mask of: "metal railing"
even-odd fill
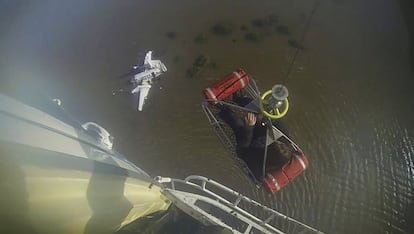
[[[177,183],[188,185],[211,196],[215,199],[255,222],[257,224],[263,227],[276,233],[284,233],[269,223],[277,217],[281,218],[289,222],[292,222],[308,230],[312,231],[316,233],[322,234],[324,233],[312,227],[263,205],[211,179],[201,176],[195,175],[191,175],[183,180],[165,177],[156,177],[155,180],[160,183],[164,185],[168,183],[170,184],[170,188],[164,188],[167,190],[176,190],[181,191],[176,188]],[[262,219],[252,214],[239,206],[242,201],[249,203],[260,209],[267,214],[268,214],[266,218]],[[229,200],[207,188],[207,185],[211,185],[218,189],[226,194],[231,195],[235,197],[234,201]],[[244,233],[249,233],[249,232],[253,226],[250,223],[249,226]]]

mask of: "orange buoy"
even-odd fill
[[[240,69],[239,69],[228,75],[223,79],[215,83],[210,87],[205,89],[203,93],[205,97],[208,101],[220,101],[226,98],[232,94],[243,88],[249,84],[249,78],[247,74],[244,70]],[[214,102],[209,102],[212,103],[216,103]]]
[[[309,162],[306,156],[302,153],[293,153],[292,158],[280,169],[270,173],[267,173],[264,179],[264,183],[266,187],[270,190],[270,192],[274,194],[285,186],[302,173],[308,166]]]

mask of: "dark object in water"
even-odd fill
[[[253,26],[257,27],[261,27],[265,26],[266,23],[264,19],[258,18],[256,18],[252,20],[251,23]]]
[[[208,40],[207,36],[205,34],[201,33],[202,34],[198,34],[194,39],[194,42],[198,44],[203,44],[207,42]]]
[[[235,43],[237,42],[237,39],[232,39],[232,42]]]
[[[187,68],[186,75],[189,78],[193,78],[198,75],[201,71],[201,68],[200,67],[196,67],[194,66],[192,67],[188,69]]]
[[[231,34],[234,30],[235,26],[231,23],[227,22],[221,22],[216,24],[215,24],[212,29],[213,33],[216,35],[225,36]]]
[[[186,74],[188,78],[193,78],[200,75],[207,66],[208,65],[210,60],[209,57],[202,55],[201,55],[197,57],[193,63],[192,67],[188,69],[187,68]]]
[[[306,49],[302,46],[304,45],[298,44],[300,43],[295,40],[290,39],[289,41],[288,39],[288,42],[289,46],[297,49],[303,50]]]
[[[211,69],[217,70],[219,68],[218,64],[214,61],[211,61],[210,63],[209,61],[208,68]]]
[[[167,38],[171,39],[175,39],[177,35],[176,32],[171,31],[169,32],[168,32],[165,34]]]
[[[260,36],[258,35],[260,34],[254,33],[249,32],[251,33],[246,33],[245,38],[248,41],[253,42],[257,42],[261,41],[262,37]]]
[[[278,22],[278,16],[276,14],[272,14],[264,18],[256,18],[251,21],[251,24],[255,27],[260,27],[260,28],[268,26],[276,25]]]
[[[245,25],[242,25],[240,28],[241,31],[247,31],[248,29],[249,28]]]
[[[209,57],[202,55],[201,55],[197,57],[193,64],[193,66],[201,67],[205,66],[208,62],[209,61]]]
[[[275,29],[278,33],[286,35],[289,35],[290,33],[288,27],[283,25],[280,25],[275,28]]]
[[[276,25],[278,23],[279,19],[279,18],[276,14],[272,14],[268,16],[267,16],[265,20],[267,25],[271,26],[272,25]]]

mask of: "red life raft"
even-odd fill
[[[210,87],[205,89],[203,92],[204,95],[207,100],[221,101],[227,97],[241,89],[249,84],[249,78],[247,74],[244,70],[240,69],[239,69],[228,75],[223,79],[215,83]]]
[[[295,152],[290,160],[280,169],[276,171],[266,174],[264,178],[264,183],[269,190],[273,194],[280,190],[304,171],[308,167],[309,163],[307,157],[303,153]]]

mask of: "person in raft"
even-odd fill
[[[245,162],[256,178],[260,180],[263,176],[263,167],[266,144],[267,123],[262,115],[249,112],[243,116],[241,116],[226,106],[222,106],[218,116],[229,125],[235,135],[236,141],[236,154]],[[290,160],[291,154],[286,151],[283,142],[277,141],[268,146],[267,151],[266,172],[276,170]],[[232,98],[239,105],[248,103],[245,97],[241,98]],[[279,122],[276,126],[284,132],[286,132],[285,128],[279,127],[280,123]],[[281,147],[285,149],[282,150]]]

